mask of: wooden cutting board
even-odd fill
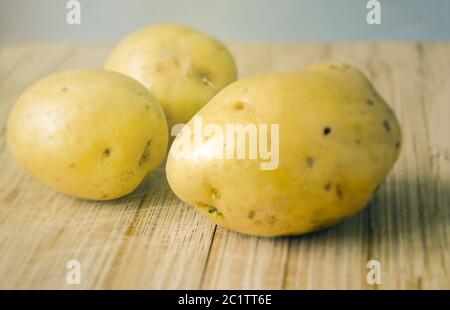
[[[386,183],[377,193],[364,211],[328,230],[303,236],[279,238],[258,238],[235,233],[211,224],[173,194],[167,184],[163,167],[148,177],[137,190],[128,196],[112,202],[90,202],[63,196],[29,177],[17,166],[7,149],[5,137],[8,112],[18,95],[31,83],[48,74],[59,70],[101,66],[112,46],[85,44],[39,44],[10,45],[0,48],[0,288],[134,289],[139,288],[162,289],[242,289],[450,289],[450,44],[377,43],[373,44],[233,44],[229,46],[237,59],[241,77],[266,72],[295,70],[317,61],[345,61],[362,69],[397,113],[404,132],[404,145],[400,158]],[[365,264],[372,259],[380,262],[381,285],[369,285],[365,279],[369,270]],[[81,284],[68,284],[66,278],[69,271],[66,264],[72,259],[80,262]]]

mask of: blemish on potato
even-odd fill
[[[237,101],[239,102],[235,102],[233,106],[233,108],[237,110],[241,110],[245,108],[246,103],[245,103],[242,101]]]
[[[268,221],[268,222],[270,225],[274,225],[277,221],[277,218],[275,216],[271,216]]]
[[[64,86],[64,87],[61,88],[61,92],[63,92],[63,93],[68,91],[68,88]]]
[[[69,166],[69,168],[75,168],[75,163],[71,163]]]
[[[397,149],[400,148],[400,144],[401,145],[399,141],[398,140],[395,144],[395,148]]]
[[[109,148],[105,148],[102,153],[102,157],[109,157],[111,154],[111,149]]]
[[[390,130],[390,125],[388,121],[386,120],[383,121],[383,126],[386,131],[389,132]]]
[[[311,168],[313,167],[315,162],[314,158],[309,156],[309,157],[306,158],[306,163],[307,167]]]
[[[254,219],[255,215],[255,211],[251,210],[250,210],[247,217],[250,219]]]
[[[362,142],[358,139],[355,139],[355,144],[360,145],[361,143]]]
[[[208,213],[212,214],[216,216],[222,216],[222,214],[216,207],[212,206],[207,206],[209,207],[208,209]]]
[[[149,149],[151,144],[151,140],[152,139],[148,140],[144,149],[139,160],[139,166],[141,166],[145,164],[148,160],[150,156],[150,154]]]
[[[223,215],[214,205],[202,203],[196,203],[196,205],[198,208],[205,209],[205,207],[208,213],[213,215],[216,217],[223,217]]]
[[[326,183],[324,186],[325,191],[330,191],[332,187],[332,184],[330,183]]]
[[[367,99],[366,102],[368,105],[373,106],[374,104],[374,103],[371,99]]]
[[[216,189],[213,188],[211,192],[211,195],[213,199],[219,199],[221,197],[221,193]]]
[[[343,198],[343,192],[341,187],[340,184],[337,184],[336,187],[336,194],[338,197],[338,198],[342,200]]]
[[[331,132],[331,128],[329,127],[325,127],[323,130],[323,134],[326,136],[330,134]]]

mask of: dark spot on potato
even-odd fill
[[[108,198],[108,195],[106,194],[105,193],[102,197],[102,199],[104,199]]]
[[[395,144],[395,148],[397,149],[400,148],[400,144],[401,145],[399,141],[398,140]]]
[[[150,155],[150,151],[149,150],[151,143],[151,139],[149,139],[146,144],[144,149],[139,160],[139,166],[141,166],[145,164],[149,159]]]
[[[195,203],[196,206],[201,209],[206,210],[210,214],[214,215],[216,217],[222,217],[223,219],[223,215],[214,205],[202,203]]]
[[[389,132],[391,128],[390,129],[390,125],[388,121],[386,120],[383,121],[383,126],[386,131]]]
[[[64,86],[64,87],[61,88],[62,93],[63,92],[67,92],[68,90],[68,88]]]
[[[355,145],[356,144],[358,145],[362,143],[361,142],[359,139],[356,139],[355,141]]]
[[[331,132],[331,128],[330,127],[326,127],[323,129],[323,133],[325,136],[330,134]]]
[[[248,217],[250,219],[254,219],[255,215],[255,211],[251,210],[250,212],[249,210]]]
[[[208,213],[213,214],[217,216],[219,216],[223,214],[215,207],[211,205],[207,205],[208,209]]]
[[[239,102],[235,102],[233,106],[235,110],[236,109],[237,110],[241,110],[245,108],[245,103],[241,101],[237,101]]]
[[[269,224],[272,225],[276,223],[277,222],[277,218],[275,216],[271,216],[268,221]]]
[[[371,99],[367,99],[366,102],[368,105],[373,106],[374,104],[374,103]]]
[[[111,149],[109,148],[105,148],[102,153],[102,156],[105,157],[109,157],[111,154]]]
[[[324,185],[325,192],[326,191],[330,191],[332,187],[332,184],[330,183],[328,183]]]
[[[343,198],[343,192],[341,187],[340,184],[337,184],[336,187],[336,194],[338,197],[338,198],[342,200]]]
[[[150,109],[149,105],[145,105],[145,107],[148,111]]]
[[[221,193],[216,189],[213,188],[211,191],[211,195],[213,199],[219,199],[221,197]]]
[[[72,162],[69,166],[69,168],[75,168],[75,163]]]
[[[306,165],[310,168],[312,168],[313,167],[315,162],[313,157],[307,157],[306,160]]]

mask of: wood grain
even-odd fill
[[[327,44],[230,44],[238,63],[241,77],[265,72],[297,70],[313,62],[332,60],[348,62],[362,69],[397,113],[403,129],[404,143],[400,158],[387,181],[364,210],[355,216],[328,230],[303,236],[284,238],[259,238],[247,236],[216,227],[174,196],[167,184],[163,168],[150,175],[136,191],[126,197],[110,202],[90,202],[63,196],[27,176],[16,164],[7,149],[5,138],[8,112],[18,95],[35,80],[58,70],[101,66],[111,47],[106,45],[46,44],[14,44],[0,49],[0,288],[122,289],[239,289],[243,288],[266,289],[450,289],[450,61],[450,44],[379,43]],[[380,260],[382,284],[373,286],[366,283],[366,263],[372,259]],[[67,262],[73,258],[81,262],[82,281],[80,285],[66,284]]]

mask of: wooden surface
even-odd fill
[[[162,168],[152,175],[131,195],[112,202],[88,202],[64,196],[33,180],[19,169],[7,150],[5,138],[7,115],[15,99],[31,83],[56,70],[101,66],[111,46],[60,44],[21,44],[0,48],[0,288],[86,288],[217,289],[221,288],[288,289],[450,289],[450,44],[388,44],[284,45],[230,45],[239,65],[241,77],[264,72],[294,70],[316,61],[334,60],[352,63],[364,71],[397,113],[403,128],[404,144],[401,156],[389,178],[364,211],[328,230],[304,236],[285,238],[258,238],[241,235],[213,225],[175,197],[169,188]],[[381,284],[373,286],[366,283],[366,262],[376,258],[381,264]],[[73,259],[81,262],[81,285],[66,284],[67,262]]]

